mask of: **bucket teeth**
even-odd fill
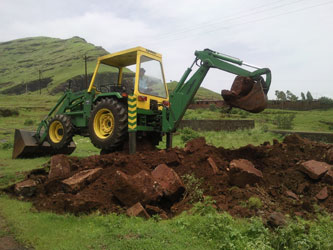
[[[58,154],[71,154],[75,150],[76,146],[73,140],[68,146],[58,150],[53,149],[47,141],[43,142],[40,146],[37,142],[34,136],[35,132],[20,130],[15,128],[14,145],[12,156],[13,159],[20,158],[31,158],[51,155]]]

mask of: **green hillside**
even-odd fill
[[[41,93],[49,93],[54,94],[63,91],[69,79],[73,79],[80,87],[84,81],[84,56],[88,56],[88,73],[90,78],[95,66],[97,57],[110,53],[102,48],[86,42],[83,38],[77,37],[73,37],[69,39],[62,39],[46,37],[35,37],[31,38],[26,38],[0,43],[0,94],[23,94],[27,92],[38,92],[40,88],[48,90]],[[214,92],[204,88],[200,88],[195,99],[216,100],[220,100],[221,96]],[[169,91],[174,89],[177,83],[173,82],[168,84]],[[41,77],[41,82],[38,77]]]
[[[24,92],[28,88],[31,92],[39,88],[39,70],[41,71],[42,85],[50,90],[62,83],[75,76],[84,74],[84,55],[88,55],[88,72],[93,72],[96,59],[99,56],[109,53],[102,48],[86,42],[85,40],[79,37],[74,37],[66,40],[46,37],[34,37],[21,39],[0,43],[0,92],[4,94],[18,94]]]
[[[195,100],[222,100],[222,96],[219,94],[203,87],[200,87],[196,95],[195,96]],[[168,83],[168,87],[169,93],[173,91],[176,88],[177,82],[173,81],[173,82]]]

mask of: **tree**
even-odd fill
[[[297,101],[298,99],[299,98],[290,91],[288,89],[286,92],[286,96],[287,100],[293,101]]]
[[[312,95],[309,91],[306,93],[307,101],[313,101],[313,99]]]
[[[283,91],[279,91],[277,90],[276,89],[275,94],[277,98],[277,100],[284,101],[286,101],[287,100],[286,95]]]
[[[305,95],[302,91],[301,94],[302,101],[305,101],[306,99]]]

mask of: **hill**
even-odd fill
[[[88,72],[92,72],[94,68],[94,63],[97,57],[109,53],[101,47],[97,47],[92,44],[88,43],[83,39],[79,37],[75,37],[63,40],[63,39],[44,37],[34,37],[21,39],[0,43],[0,92],[4,94],[20,94],[25,92],[38,90],[40,86],[39,77],[39,71],[41,72],[42,84],[43,88],[47,87],[49,90],[75,76],[84,74],[84,55],[88,55]]]
[[[90,78],[95,67],[97,57],[110,53],[102,48],[87,42],[83,38],[77,37],[73,37],[69,39],[62,39],[46,37],[33,37],[31,38],[26,38],[0,43],[0,94],[20,94],[37,91],[41,88],[46,89],[48,93],[55,94],[63,91],[69,79],[73,79],[77,86],[85,86],[84,81],[84,56],[88,56],[87,65],[88,77]],[[200,88],[195,98],[198,99],[212,100],[221,99],[221,95],[204,88]],[[173,82],[168,84],[169,91],[175,88],[177,82]]]

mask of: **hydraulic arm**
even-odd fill
[[[267,68],[261,68],[245,63],[239,59],[224,55],[208,49],[204,49],[206,50],[194,52],[196,57],[191,67],[186,70],[174,91],[170,95],[170,108],[163,111],[163,131],[168,132],[174,132],[199,88],[210,68],[216,68],[236,75],[249,80],[247,81],[242,81],[241,84],[234,84],[228,104],[232,106],[239,107],[251,112],[260,112],[264,107],[267,102],[267,97],[266,95],[269,89],[271,81],[271,71]],[[199,67],[193,75],[188,79],[193,67],[195,64]],[[240,67],[238,67],[244,65],[255,69],[254,71],[250,71]],[[258,102],[258,96],[261,100],[260,104],[253,105],[253,102]],[[248,89],[244,96],[244,89]],[[241,105],[242,100],[246,105]],[[262,75],[266,76],[265,81]],[[251,100],[246,97],[251,96]],[[251,86],[243,86],[248,84]]]

